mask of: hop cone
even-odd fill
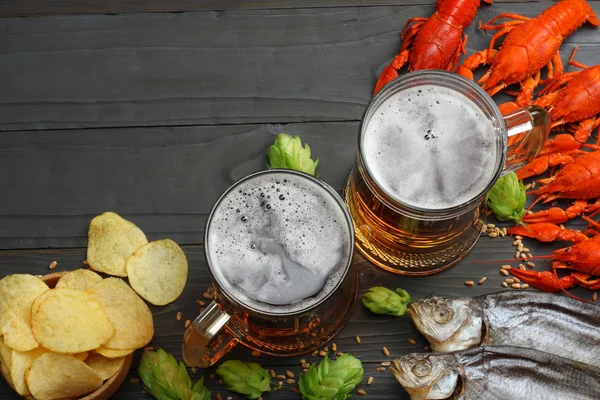
[[[377,287],[372,287],[363,295],[362,300],[363,305],[376,314],[384,314],[398,316],[404,315],[407,310],[407,305],[411,300],[410,295],[402,289],[396,289],[396,292],[381,286],[375,286]]]
[[[228,389],[235,392],[245,395],[251,399],[255,399],[262,395],[263,392],[270,391],[270,383],[271,377],[268,372],[256,363],[246,363],[236,360],[229,360],[219,365],[216,370],[217,373],[221,378]]]
[[[301,140],[298,136],[293,137],[284,133],[280,133],[276,138],[273,145],[271,145],[268,151],[269,163],[268,168],[280,168],[296,170],[315,176],[315,171],[319,162],[319,158],[315,162],[311,158],[311,149],[306,142],[303,148]]]
[[[526,191],[525,187],[514,172],[512,172],[498,179],[495,184],[486,195],[485,201],[500,221],[507,221],[511,220],[520,223],[525,212],[526,195]]]
[[[155,352],[147,351],[143,353],[138,372],[142,380],[147,391],[154,397],[159,400],[210,400],[211,392],[203,384],[203,377],[193,386],[183,362],[177,362],[174,357],[160,348]]]
[[[349,354],[345,354],[333,361],[329,360],[327,355],[319,365],[312,364],[308,371],[302,374],[299,381],[299,388],[304,400],[343,400],[351,397],[351,393],[354,389],[363,379],[364,373],[361,361]]]

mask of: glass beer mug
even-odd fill
[[[500,176],[523,166],[536,156],[550,133],[550,117],[541,107],[530,106],[503,116],[490,96],[476,84],[456,74],[443,71],[426,70],[408,73],[388,84],[370,102],[361,121],[356,164],[349,177],[344,190],[344,197],[354,223],[356,246],[365,257],[378,266],[394,273],[410,275],[426,275],[446,269],[460,261],[477,242],[485,219],[484,202],[485,195]]]
[[[339,332],[350,314],[357,294],[357,274],[352,264],[354,237],[352,222],[343,201],[329,185],[309,175],[295,171],[274,169],[259,172],[243,178],[226,191],[216,203],[208,219],[205,235],[205,254],[213,286],[214,299],[186,330],[183,342],[183,359],[190,366],[209,367],[238,342],[265,355],[294,356],[315,350]]]

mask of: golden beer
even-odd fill
[[[431,265],[444,265],[434,272],[440,271],[455,264],[474,246],[483,226],[485,215],[482,201],[474,208],[473,212],[437,220],[422,219],[417,216],[409,217],[386,204],[374,193],[356,167],[350,175],[345,190],[345,201],[353,219],[356,241],[355,246],[365,257],[378,266],[391,272],[418,275],[431,274]]]
[[[264,354],[290,356],[307,353],[320,347],[340,330],[350,314],[357,292],[357,275],[352,263],[354,245],[352,222],[341,198],[329,185],[309,175],[289,170],[269,170],[253,174],[237,182],[217,201],[208,219],[205,235],[205,254],[213,285],[214,300],[188,328],[184,336],[183,355],[187,365],[206,367],[218,360],[229,348],[239,343]]]
[[[356,164],[348,179],[344,191],[344,198],[354,223],[356,246],[365,257],[382,268],[399,274],[424,275],[440,271],[454,265],[463,258],[478,240],[485,219],[484,196],[501,174],[518,168],[537,154],[549,132],[549,119],[545,110],[524,109],[504,118],[490,97],[477,85],[457,75],[441,71],[420,71],[407,74],[389,84],[374,97],[368,106],[361,123]],[[513,146],[521,152],[515,157],[507,146],[507,135],[519,135]]]

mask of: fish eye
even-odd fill
[[[437,323],[444,324],[450,321],[453,317],[453,313],[452,309],[447,306],[442,304],[437,306],[434,311],[433,314],[434,319]]]
[[[432,369],[432,365],[431,364],[428,360],[422,359],[418,361],[417,361],[412,368],[412,371],[414,375],[421,378],[427,376],[431,373]]]

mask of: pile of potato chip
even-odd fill
[[[128,277],[130,286],[143,298],[154,305],[165,305],[177,299],[182,293],[187,280],[188,272],[188,264],[184,252],[176,243],[169,239],[165,239],[148,242],[144,233],[134,224],[111,212],[106,212],[91,221],[88,234],[87,260],[90,267],[96,271],[122,277]]]
[[[87,254],[90,268],[99,272],[128,278],[130,286],[120,278],[111,277],[104,279],[94,271],[83,269],[68,272],[59,279],[53,289],[38,277],[24,274],[9,275],[0,280],[0,371],[7,381],[20,395],[42,400],[74,398],[93,392],[121,369],[127,356],[150,342],[154,333],[152,313],[142,298],[155,305],[165,305],[177,299],[182,292],[188,277],[188,265],[184,252],[176,243],[168,239],[148,242],[145,235],[137,226],[114,213],[108,212],[94,218],[90,223]]]
[[[22,274],[9,275],[0,280],[0,360],[3,376],[21,396],[31,396],[39,400],[47,400],[80,396],[94,391],[121,369],[127,355],[149,343],[154,333],[152,313],[144,301],[121,278],[104,278],[92,271],[81,269],[64,274],[54,288],[50,288],[37,276]]]

